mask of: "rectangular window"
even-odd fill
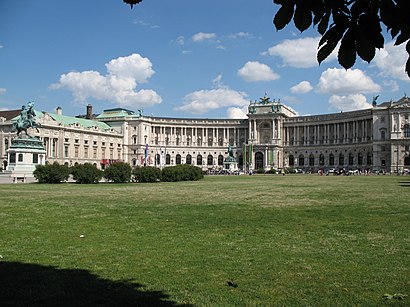
[[[89,149],[90,148],[86,147],[84,149],[84,158],[88,158],[88,153]]]
[[[79,146],[75,146],[75,150],[74,155],[77,159],[79,156]]]
[[[10,163],[16,163],[16,154],[14,153],[10,153],[9,159]]]
[[[93,157],[94,159],[97,158],[97,148],[93,148]]]
[[[102,148],[101,152],[101,156],[104,160],[106,153],[106,149],[104,148]]]
[[[38,164],[38,154],[33,154],[33,164]]]
[[[66,157],[66,159],[69,155],[69,146],[65,146],[64,149],[64,157]]]

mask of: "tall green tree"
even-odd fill
[[[404,69],[410,78],[410,0],[274,0],[273,2],[280,6],[274,18],[273,22],[277,30],[282,30],[293,20],[296,27],[302,32],[313,26],[322,36],[318,48],[317,59],[319,64],[329,56],[340,41],[340,47],[338,53],[338,63],[346,69],[351,68],[355,63],[357,56],[369,63],[374,59],[376,49],[384,48],[384,38],[382,29],[384,25],[397,46],[406,43],[406,49],[409,57]]]

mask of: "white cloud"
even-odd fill
[[[248,108],[249,107],[245,106],[241,108],[235,107],[228,108],[227,113],[227,118],[232,119],[246,119],[247,117],[246,113],[247,115]]]
[[[388,87],[390,92],[395,92],[399,90],[399,86],[397,82],[393,80],[387,80],[383,81],[383,83],[384,87]]]
[[[268,54],[272,56],[277,56],[281,58],[284,66],[287,66],[299,68],[308,68],[318,66],[317,58],[318,44],[321,37],[308,37],[304,38],[291,40],[287,39],[276,45],[268,49]],[[330,61],[338,57],[335,50],[325,61]]]
[[[354,94],[352,95],[341,96],[337,95],[332,95],[329,99],[329,104],[334,108],[341,111],[350,111],[362,109],[367,109],[372,107],[372,104],[367,102],[366,98],[364,95],[360,94]]]
[[[405,47],[405,43],[398,46],[394,46],[394,42],[390,42],[385,45],[384,49],[377,50],[375,57],[372,62],[377,68],[381,70],[381,75],[385,77],[391,77],[399,79],[405,81],[410,82],[410,79],[405,72],[405,66],[408,56]]]
[[[256,37],[254,35],[247,32],[236,32],[238,33],[230,34],[228,37],[232,39],[245,38],[252,39]]]
[[[4,94],[6,91],[6,89],[4,88],[0,88],[0,94]]]
[[[273,72],[271,68],[267,65],[261,63],[257,61],[248,61],[243,67],[238,70],[238,75],[246,81],[250,82],[267,81],[271,81],[275,80],[279,78],[279,76],[277,73]]]
[[[192,36],[192,40],[195,42],[199,42],[207,40],[212,40],[216,38],[216,34],[214,33],[209,33],[199,32]]]
[[[145,27],[148,27],[152,29],[156,29],[159,28],[159,25],[152,24],[143,20],[139,19],[140,20],[135,20],[134,23],[135,24]]]
[[[177,37],[176,41],[175,39],[176,44],[181,45],[181,46],[185,44],[185,38],[184,36],[181,36]]]
[[[305,94],[313,90],[313,88],[310,83],[311,82],[305,81],[303,81],[298,84],[294,86],[290,89],[292,93],[297,94]]]
[[[201,114],[217,109],[228,107],[241,107],[248,106],[249,102],[247,98],[247,94],[225,87],[223,88],[219,88],[208,90],[201,90],[197,91],[187,94],[184,98],[184,102],[182,106],[176,108],[175,110],[187,112],[193,114]]]
[[[322,73],[318,84],[317,89],[319,93],[324,93],[344,95],[354,94],[361,93],[376,93],[381,91],[381,87],[377,84],[369,77],[365,73],[359,69],[349,69],[347,70],[343,69],[334,68],[332,69],[328,69]]]
[[[137,54],[133,54],[127,57],[121,57],[112,60],[105,65],[108,71],[108,75],[102,75],[96,71],[71,72],[60,76],[59,83],[51,85],[51,89],[66,89],[72,92],[74,97],[77,102],[85,102],[89,98],[94,98],[98,100],[104,100],[113,101],[124,107],[135,107],[148,106],[161,103],[162,99],[155,91],[144,89],[135,92],[138,83],[145,83],[155,73],[152,68],[152,64],[148,58],[144,58]]]

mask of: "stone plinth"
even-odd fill
[[[7,150],[8,164],[6,169],[6,173],[9,173],[11,177],[15,178],[15,182],[20,180],[25,182],[25,178],[30,178],[34,177],[33,172],[37,165],[44,165],[45,163],[46,151],[41,140],[37,138],[33,137],[20,137],[12,140],[10,148]]]

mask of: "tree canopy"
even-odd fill
[[[274,17],[273,22],[277,30],[282,30],[293,20],[296,28],[302,32],[313,26],[322,36],[319,42],[317,57],[319,64],[329,56],[340,41],[340,47],[338,53],[338,63],[346,69],[351,68],[355,63],[357,54],[361,59],[369,63],[373,60],[376,50],[384,47],[384,38],[382,30],[383,24],[394,40],[396,46],[406,42],[406,50],[409,56],[404,69],[410,78],[410,1],[406,0],[283,0],[274,0],[274,3],[281,6]]]

